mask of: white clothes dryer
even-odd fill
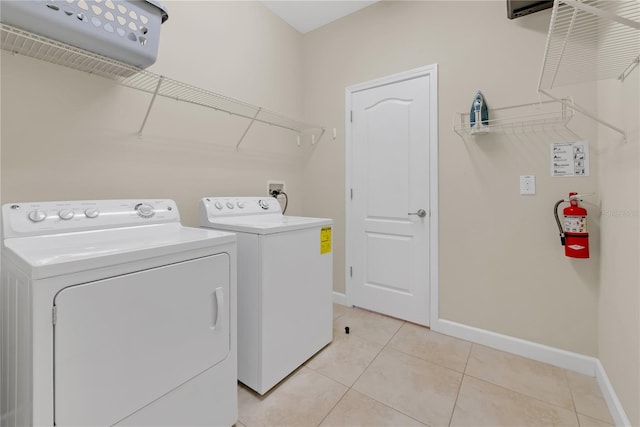
[[[1,295],[2,343],[2,390],[1,413],[3,426],[184,426],[189,425],[230,426],[237,422],[236,294],[236,244],[234,234],[181,226],[178,208],[172,200],[109,200],[103,201],[52,202],[7,204],[2,207],[3,235]]]
[[[221,198],[208,197],[201,200],[201,226],[237,233],[238,250],[238,380],[261,394],[265,393],[325,346],[332,341],[332,321],[332,219],[284,216],[278,201],[271,197],[243,197]]]

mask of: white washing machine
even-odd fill
[[[234,234],[181,226],[176,204],[170,200],[111,200],[6,204],[2,207],[3,233],[1,304],[2,334],[2,426],[185,426],[189,425],[230,426],[237,421],[236,301],[236,244]]]
[[[252,197],[215,198],[210,197],[201,199],[201,226],[237,233],[238,248],[238,380],[259,393],[264,394],[332,340],[332,223],[331,219],[283,216],[277,199]]]

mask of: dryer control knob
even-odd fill
[[[36,209],[28,213],[28,218],[33,222],[39,222],[43,221],[46,217],[46,213],[40,210]]]
[[[269,207],[269,201],[264,199],[260,199],[258,202],[259,206],[264,210],[267,210]]]
[[[99,216],[99,210],[96,208],[86,208],[84,212],[86,217],[89,218],[95,218]]]
[[[219,210],[222,210],[223,208],[223,206],[221,202],[217,201],[214,206]]]
[[[243,209],[245,207],[245,203],[241,201],[239,201],[238,203],[237,201],[237,206],[241,209]]]
[[[140,203],[135,206],[135,209],[138,215],[143,218],[150,218],[154,216],[155,212],[154,213],[154,209],[151,205]]]
[[[72,210],[68,209],[64,209],[64,210],[59,211],[58,215],[60,219],[65,220],[70,220],[74,217],[74,213]]]
[[[232,209],[234,209],[234,204],[231,202],[227,202],[226,204],[227,208]]]

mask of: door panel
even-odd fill
[[[423,325],[429,325],[429,246],[429,199],[430,95],[430,74],[392,82],[354,92],[351,97],[353,114],[351,129],[351,163],[353,195],[349,220],[353,267],[350,301],[355,305]],[[411,214],[423,208],[427,213],[426,218]]]
[[[392,235],[373,233],[368,233],[366,246],[368,251],[366,275],[367,280],[364,286],[368,286],[390,291],[410,293],[407,285],[411,283],[410,270],[406,268],[406,259],[410,258],[413,243],[411,237],[406,236]],[[381,263],[375,261],[387,258],[387,262]]]
[[[383,99],[369,107],[365,107],[364,116],[366,120],[364,137],[366,141],[367,161],[364,171],[367,184],[366,211],[369,218],[406,218],[405,206],[409,196],[409,131],[406,121],[409,116],[412,101],[397,99]],[[389,168],[393,168],[393,173],[385,173]]]
[[[57,319],[54,327],[55,419],[57,425],[112,425],[226,358],[230,350],[229,327],[229,259],[225,253],[66,288],[59,292],[54,301]]]

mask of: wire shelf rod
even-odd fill
[[[558,84],[567,84],[611,78],[624,79],[636,66],[636,59],[640,54],[640,39],[638,35],[640,11],[640,2],[636,1],[564,0],[555,0],[545,54],[538,87],[550,89]]]
[[[555,70],[553,73],[551,80],[551,87],[556,80],[559,69],[558,65],[559,66],[562,56],[566,50],[569,42],[569,36],[571,32],[577,18],[577,10],[572,15],[571,20],[567,29],[566,35],[561,43],[560,53],[560,57],[559,57],[555,66]],[[557,8],[558,7],[554,8],[554,12],[557,12]],[[557,7],[558,3],[557,0],[555,4]],[[553,17],[552,20],[553,23]]]
[[[616,9],[616,14],[607,9],[607,3],[602,3],[594,2],[604,7],[595,7],[590,5],[585,2],[573,0],[563,0],[563,2],[574,7],[575,9],[579,9],[601,17],[603,17],[615,22],[640,30],[640,23],[617,14],[624,11],[628,12],[636,9],[631,9],[631,4],[626,8]],[[610,5],[615,6],[616,2],[611,2]]]
[[[321,135],[326,128],[308,124],[242,101],[228,97],[185,83],[158,75],[154,73],[89,52],[4,24],[0,23],[2,46],[3,50],[31,57],[110,79],[116,84],[150,94],[154,97],[163,97],[177,100],[223,112],[257,122],[282,128],[298,133],[306,131],[317,132]]]
[[[640,65],[640,54],[620,75],[617,79],[623,82],[634,69]]]

